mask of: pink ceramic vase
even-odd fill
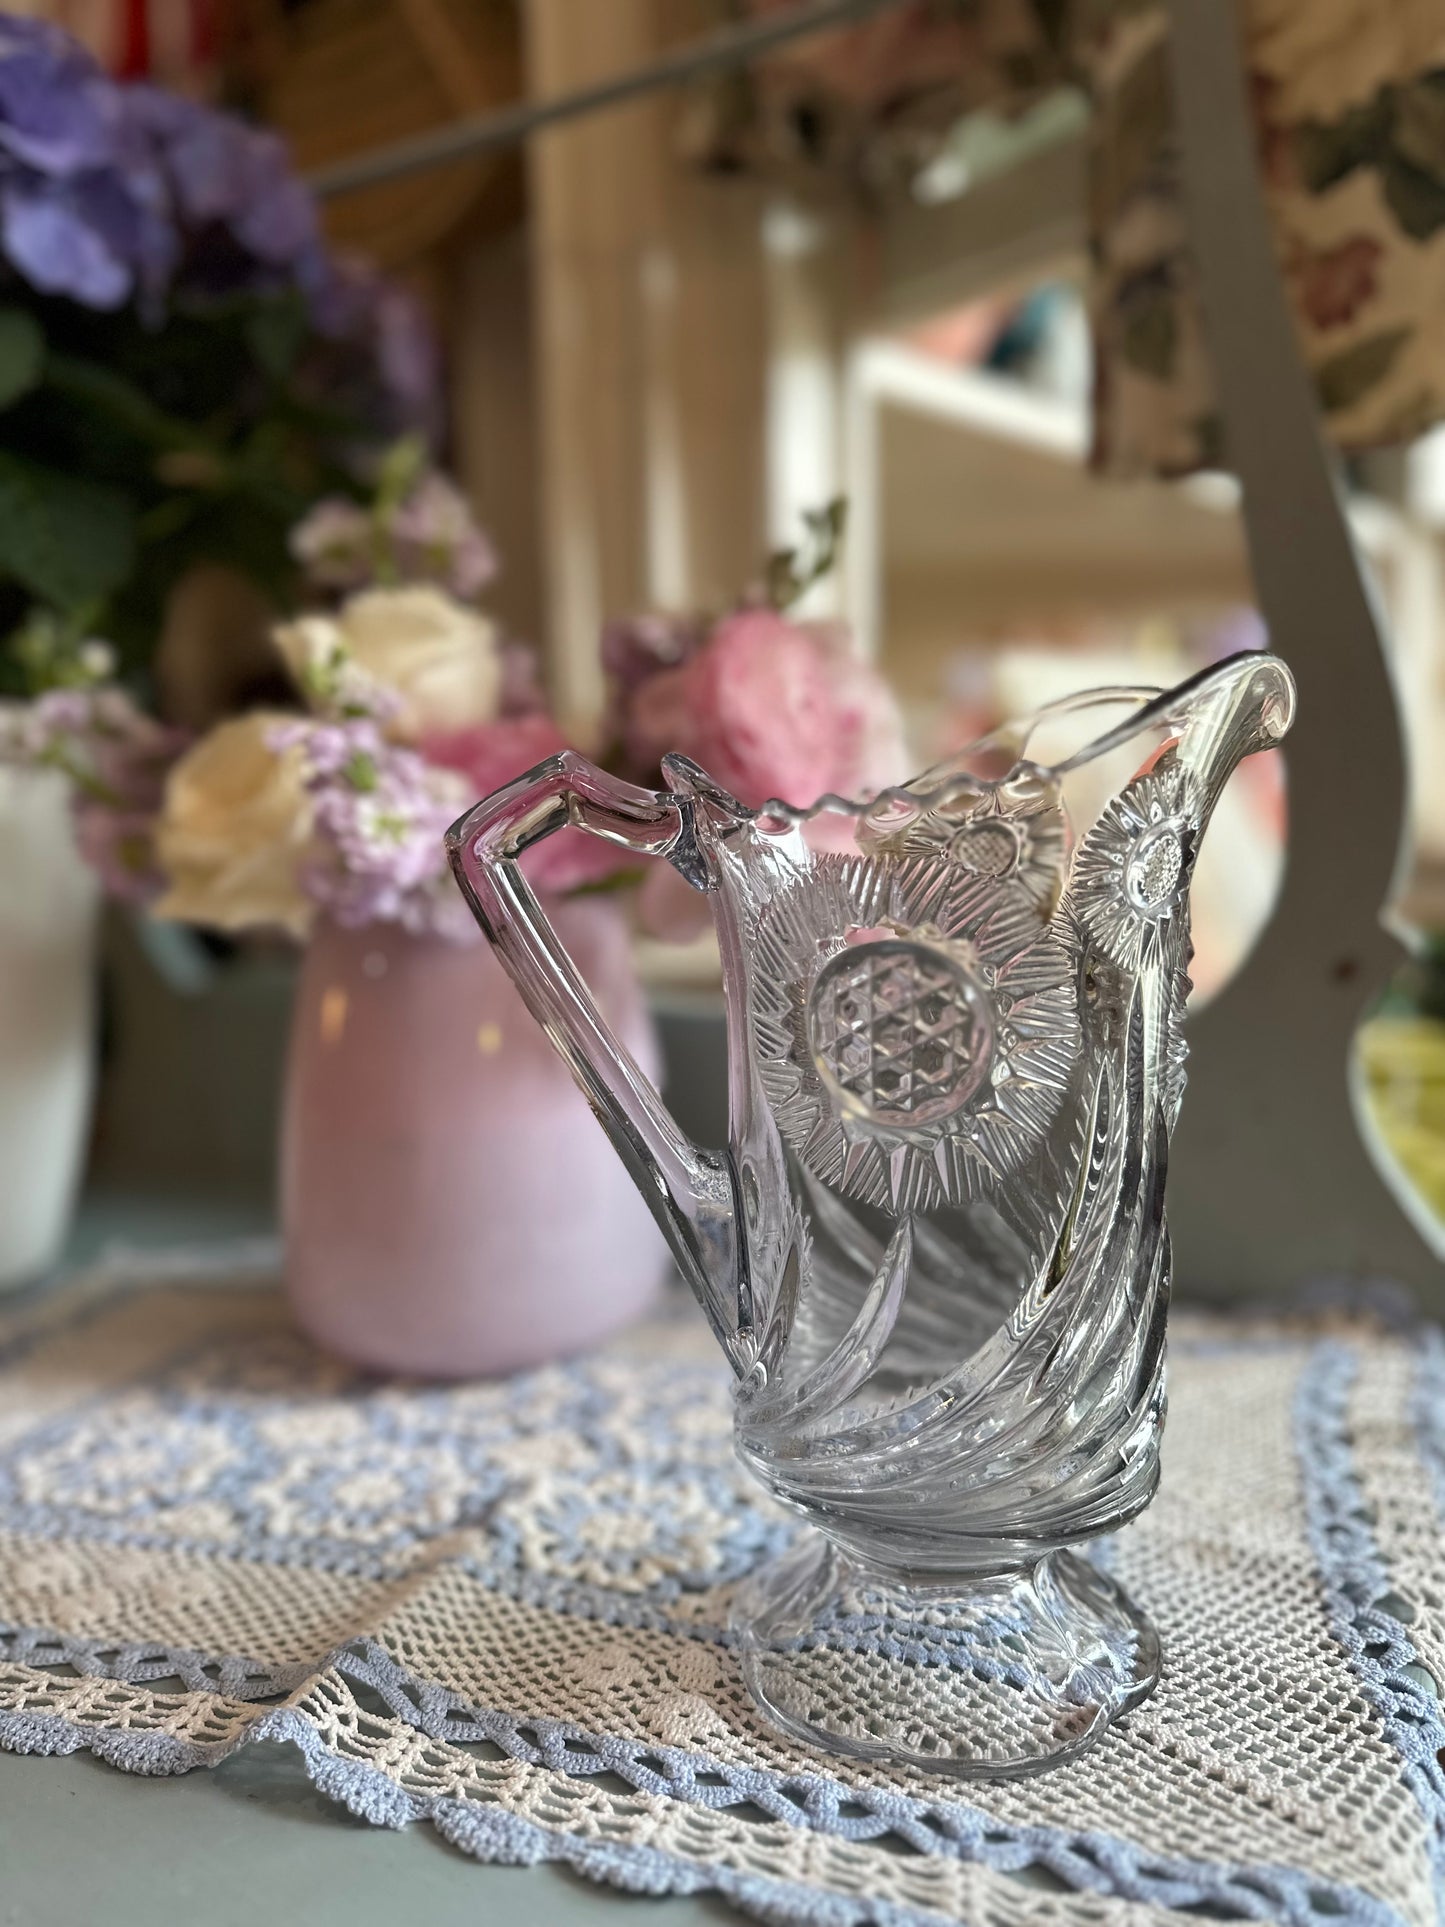
[[[662,1237],[545,1034],[532,1023],[490,947],[413,938],[392,925],[350,932],[322,923],[306,949],[293,1020],[282,1133],[282,1204],[288,1288],[297,1320],[325,1348],[379,1370],[448,1377],[501,1373],[586,1348],[644,1311],[655,1300],[668,1267]],[[598,899],[556,904],[554,920],[609,1021],[651,1079],[659,1070],[657,1039],[631,963],[627,933],[615,906]]]

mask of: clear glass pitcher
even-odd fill
[[[1102,690],[1067,699],[876,799],[746,809],[684,757],[665,760],[666,793],[639,790],[563,753],[477,805],[449,833],[460,886],[535,1017],[564,1056],[658,1219],[732,1367],[739,1455],[767,1488],[816,1527],[742,1587],[733,1618],[748,1687],[774,1723],[822,1748],[966,1775],[1032,1771],[1078,1752],[1158,1680],[1156,1633],[1104,1567],[1068,1549],[1118,1528],[1148,1504],[1158,1481],[1170,1256],[1163,1203],[1168,1142],[1184,1088],[1190,873],[1214,803],[1240,758],[1279,743],[1293,719],[1294,683],[1276,657],[1246,653],[1170,690]],[[669,862],[712,901],[728,1015],[730,1131],[724,1154],[692,1144],[607,1026],[517,864],[527,847],[568,824]],[[1062,801],[1065,780],[1087,763],[1152,737],[1148,758],[1075,845]],[[1069,757],[1047,764],[1026,755],[1040,728],[1108,704],[1128,714]]]

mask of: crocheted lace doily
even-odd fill
[[[729,1589],[793,1529],[732,1461],[725,1375],[699,1318],[679,1313],[587,1359],[510,1380],[442,1389],[367,1379],[315,1354],[289,1328],[280,1296],[254,1273],[204,1280],[151,1266],[122,1288],[114,1275],[0,1315],[0,1746],[39,1753],[86,1747],[123,1770],[155,1775],[211,1765],[256,1738],[293,1742],[321,1791],[379,1825],[422,1819],[483,1860],[557,1861],[635,1892],[719,1891],[768,1922],[1145,1927],[1183,1916],[1299,1923],[1433,1923],[1445,1870],[1445,1728],[1437,1685],[1445,1673],[1445,1339],[1346,1317],[1253,1324],[1176,1320],[1162,1492],[1144,1518],[1104,1550],[1166,1641],[1163,1686],[1084,1759],[1038,1779],[982,1786],[840,1762],[776,1738],[751,1710],[725,1630]],[[872,1657],[858,1652],[855,1690],[866,1702]]]

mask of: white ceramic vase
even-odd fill
[[[0,768],[0,1289],[21,1285],[43,1273],[59,1256],[67,1235],[87,1142],[94,1083],[95,953],[99,886],[74,847],[67,781],[56,771]]]

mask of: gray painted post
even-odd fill
[[[1363,1141],[1351,1088],[1352,1040],[1362,1014],[1402,958],[1379,918],[1396,886],[1407,794],[1400,720],[1381,641],[1379,615],[1360,568],[1282,287],[1260,186],[1234,9],[1229,0],[1168,0],[1183,180],[1230,466],[1240,479],[1257,596],[1274,648],[1289,661],[1299,681],[1299,719],[1285,747],[1291,816],[1288,872],[1276,915],[1251,960],[1217,1002],[1192,1021],[1189,1086],[1170,1170],[1169,1205],[1180,1286],[1193,1292],[1234,1297],[1280,1294],[1323,1274],[1398,1278],[1438,1309],[1445,1300],[1445,1270],[1387,1186]]]

